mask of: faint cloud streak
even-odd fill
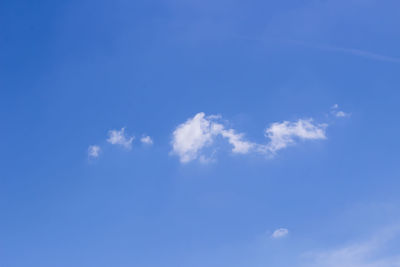
[[[383,55],[364,50],[358,49],[341,47],[329,45],[321,44],[310,43],[302,41],[294,40],[289,41],[294,44],[299,45],[306,47],[313,48],[321,50],[345,53],[374,60],[389,62],[396,63],[400,63],[400,58]]]

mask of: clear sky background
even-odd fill
[[[278,1],[210,0],[20,1],[2,0],[0,8],[0,267],[133,267],[232,267],[299,266],[357,267],[400,266],[400,172],[399,168],[400,100],[400,2],[393,0],[340,0]],[[216,132],[193,125],[200,111],[205,113],[202,123],[220,126],[224,129]],[[274,124],[282,126],[273,139],[265,134]],[[308,121],[314,128],[304,132],[299,121]],[[234,149],[234,140],[252,149]],[[271,149],[276,142],[288,146],[277,151]],[[148,135],[154,143],[139,141]],[[320,130],[319,135],[307,135],[312,131]],[[185,153],[191,154],[190,160],[184,160]],[[180,129],[189,129],[182,135],[178,135]]]

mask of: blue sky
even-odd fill
[[[181,267],[338,266],[357,267],[400,266],[400,202],[399,137],[400,35],[399,2],[394,0],[258,1],[195,0],[145,1],[4,1],[0,2],[0,141],[0,267],[47,266]]]

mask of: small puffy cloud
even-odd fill
[[[288,235],[289,234],[289,230],[285,228],[280,228],[276,230],[272,233],[271,237],[275,239],[279,239],[284,237]]]
[[[214,138],[220,130],[220,126],[212,123],[212,118],[206,117],[204,113],[197,113],[194,117],[189,119],[185,122],[181,124],[177,127],[173,133],[173,137],[172,144],[173,148],[172,152],[180,157],[180,161],[183,163],[188,162],[197,158],[198,158],[200,152],[204,147],[209,145],[213,142]]]
[[[91,145],[90,147],[89,145],[88,152],[88,156],[92,158],[97,158],[99,156],[101,149],[99,146],[95,145]]]
[[[336,117],[345,117],[349,116],[349,114],[342,111],[337,111],[335,114]]]
[[[108,137],[107,142],[112,143],[110,144],[120,145],[128,149],[130,149],[132,145],[134,138],[133,136],[131,137],[125,135],[125,128],[120,129],[122,130],[110,130],[108,134],[109,135],[109,139]]]
[[[143,136],[140,140],[142,143],[148,145],[152,145],[153,143],[153,141],[151,137],[149,136]]]
[[[295,122],[290,122],[286,121],[279,123],[273,123],[270,127],[265,130],[265,135],[271,140],[264,148],[273,154],[277,151],[281,149],[285,148],[289,145],[294,144],[298,140],[309,140],[326,139],[325,130],[327,126],[326,124],[314,124],[312,119],[300,119]]]
[[[350,115],[350,113],[347,113],[343,111],[339,110],[339,106],[340,105],[336,104],[331,107],[331,114],[332,114],[337,117],[349,117]]]
[[[212,115],[207,117],[202,111],[177,127],[173,132],[172,147],[172,153],[178,155],[182,164],[199,158],[202,162],[207,162],[210,160],[202,153],[203,149],[214,143],[216,137],[221,136],[227,139],[229,143],[233,146],[232,153],[248,153],[253,146],[253,145],[243,139],[243,134],[238,134],[232,129],[225,129],[224,125],[218,122],[221,116]]]

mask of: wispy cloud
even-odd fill
[[[285,121],[280,123],[273,123],[267,130],[266,128],[265,134],[270,140],[269,144],[264,147],[272,153],[276,153],[277,151],[287,147],[287,146],[295,144],[297,140],[311,140],[326,139],[325,130],[328,124],[315,124],[312,119],[299,119],[298,121],[294,122]]]
[[[279,239],[284,237],[288,235],[289,234],[289,230],[285,228],[278,228],[280,229],[276,229],[272,234],[271,237],[275,239]]]
[[[244,134],[242,133],[236,133],[233,129],[229,129],[227,130],[223,129],[220,134],[224,137],[228,139],[228,141],[233,147],[232,152],[237,153],[244,154],[248,153],[251,149],[255,147],[255,144],[244,140]]]
[[[340,105],[336,104],[331,107],[331,114],[332,114],[337,117],[348,117],[352,114],[342,111],[343,110],[339,110],[339,106]]]
[[[291,40],[290,42],[295,44],[300,45],[307,47],[323,50],[335,52],[339,52],[349,54],[374,60],[389,62],[396,63],[400,63],[400,58],[383,55],[364,50],[351,48],[347,48],[336,46],[321,44],[310,43],[302,41],[295,40]]]
[[[109,137],[106,141],[114,145],[120,145],[128,149],[131,149],[134,138],[133,136],[130,137],[125,134],[125,128],[120,129],[122,130],[110,130],[108,133]]]
[[[95,158],[99,157],[101,149],[99,146],[95,145],[91,145],[90,147],[89,145],[88,152],[88,156],[91,158]]]
[[[143,136],[140,140],[142,143],[148,145],[152,145],[153,143],[153,141],[151,137],[149,136]]]
[[[396,252],[394,254],[386,250],[388,243],[398,236],[399,232],[399,228],[393,229],[386,229],[367,241],[347,245],[334,249],[317,252],[309,252],[303,256],[309,260],[303,267],[400,267],[400,253]]]

